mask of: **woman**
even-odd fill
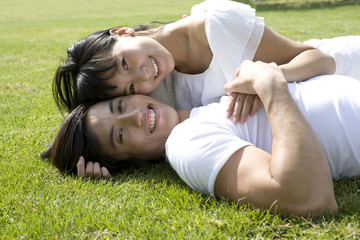
[[[270,208],[275,201],[280,212],[307,216],[309,210],[316,215],[323,213],[328,208],[336,212],[336,205],[333,195],[331,176],[336,179],[342,176],[351,177],[360,175],[360,129],[357,127],[360,121],[360,82],[344,76],[322,76],[303,83],[287,83],[278,67],[262,63],[244,62],[238,71],[247,73],[225,87],[226,92],[236,92],[240,89],[247,94],[257,94],[264,104],[256,115],[249,118],[246,124],[234,124],[228,119],[221,117],[226,108],[226,98],[219,103],[193,109],[190,113],[186,111],[179,112],[146,96],[137,95],[118,98],[96,104],[88,109],[81,106],[66,119],[60,130],[51,151],[52,162],[62,171],[76,171],[76,163],[81,154],[88,160],[97,160],[112,171],[120,170],[116,164],[143,161],[164,157],[166,144],[166,155],[171,165],[183,180],[194,189],[231,200],[238,201],[246,197],[241,203],[250,203],[259,207]],[[81,139],[82,144],[75,143]],[[98,147],[93,149],[89,145]]]
[[[279,64],[287,82],[302,81],[319,74],[332,74],[335,70],[335,63],[333,58],[308,45],[290,40],[276,33],[264,25],[263,19],[255,16],[255,10],[246,5],[236,2],[225,0],[208,0],[193,7],[191,16],[155,29],[135,28],[115,28],[97,32],[81,40],[68,49],[68,60],[58,68],[53,86],[55,100],[60,108],[64,108],[69,111],[80,103],[96,100],[102,100],[117,96],[135,94],[148,94],[165,103],[174,104],[176,109],[187,109],[218,101],[220,97],[224,95],[223,85],[235,79],[236,68],[245,60],[272,62]],[[259,99],[252,95],[240,95],[233,98],[240,103],[235,112],[234,122],[240,121],[244,122],[253,103],[252,115],[260,105]],[[234,109],[230,107],[228,112],[230,116]],[[244,110],[240,120],[240,111]]]

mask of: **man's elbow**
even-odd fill
[[[316,197],[312,197],[310,198],[302,204],[294,209],[294,213],[293,214],[305,217],[310,217],[308,216],[315,217],[320,216],[326,214],[336,214],[338,210],[338,206],[334,196],[333,194],[324,194],[321,196],[317,195]]]

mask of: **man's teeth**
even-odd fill
[[[155,111],[151,109],[149,109],[150,115],[150,131],[151,133],[154,129],[156,121],[155,115]]]
[[[158,74],[158,67],[155,60],[151,57],[150,57],[154,67],[155,73],[155,78]]]

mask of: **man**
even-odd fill
[[[147,160],[164,156],[164,144],[166,140],[166,154],[171,165],[183,180],[194,189],[241,203],[249,203],[261,208],[276,206],[279,212],[304,216],[321,214],[328,210],[336,213],[337,207],[333,190],[332,177],[359,175],[360,135],[357,125],[360,121],[360,82],[349,78],[338,76],[329,76],[297,84],[287,84],[277,66],[263,63],[245,62],[238,70],[238,78],[224,87],[227,93],[258,94],[263,104],[263,108],[243,125],[239,124],[235,125],[229,120],[224,118],[226,104],[213,104],[192,110],[190,118],[184,122],[189,113],[179,113],[145,96],[134,96],[122,97],[93,105],[86,115],[87,129],[97,138],[102,154],[119,162],[123,160]],[[86,169],[83,159],[77,165],[78,175],[91,175],[91,171],[104,177],[103,171],[93,167]],[[62,147],[58,147],[52,153],[61,152]],[[91,154],[85,153],[88,161]],[[64,139],[73,138],[65,134]]]

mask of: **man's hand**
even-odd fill
[[[104,178],[104,179],[111,178],[112,176],[106,167],[101,167],[99,163],[97,162],[93,162],[89,161],[85,167],[85,159],[81,156],[76,166],[77,166],[77,176],[80,177],[89,177],[93,179],[97,179]]]
[[[285,80],[282,75],[282,72],[278,66],[274,63],[269,64],[261,62],[244,61],[236,71],[236,79],[224,86],[225,92],[230,94],[227,111],[227,119],[233,114],[233,122],[237,123],[240,118],[240,123],[244,123],[249,114],[251,116],[255,115],[261,104],[261,100],[257,94],[262,91],[270,90],[273,79],[281,79]]]
[[[281,69],[274,63],[270,63],[270,64],[258,61],[259,62],[244,61],[236,71],[236,78],[231,82],[227,83],[224,87],[225,92],[228,94],[237,93],[257,95],[269,91],[274,84],[286,84],[286,80],[283,76]]]

